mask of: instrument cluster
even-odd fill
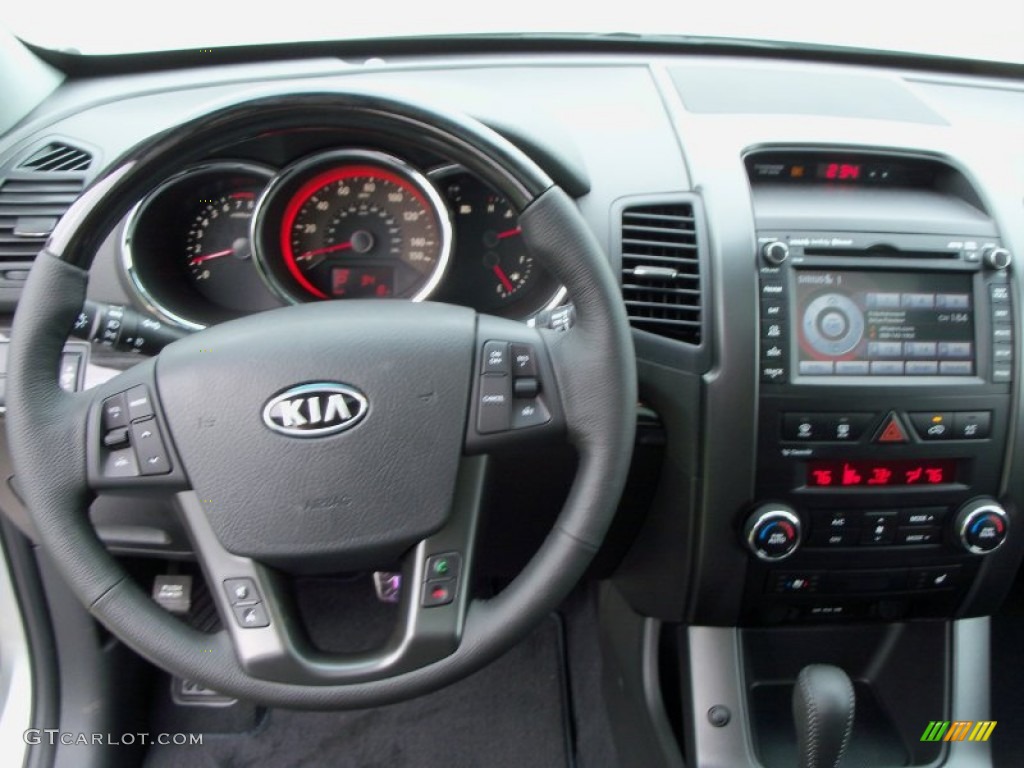
[[[557,304],[565,296],[559,285],[533,258],[521,237],[517,212],[506,198],[464,168],[444,164],[423,169],[392,153],[370,148],[319,150],[279,167],[246,160],[212,160],[186,168],[155,187],[131,212],[125,226],[121,250],[125,277],[141,302],[164,320],[192,330],[239,316],[292,303],[359,298],[433,300],[469,306],[481,312],[523,319]]]

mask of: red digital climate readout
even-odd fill
[[[932,485],[941,485],[955,482],[957,463],[955,459],[940,459],[924,461],[904,460],[875,461],[869,460],[839,461],[814,461],[808,463],[806,481],[807,487],[827,487],[836,488]]]

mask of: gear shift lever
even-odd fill
[[[849,742],[854,719],[855,695],[851,680],[843,670],[835,666],[815,664],[804,667],[799,674],[794,688],[792,704],[797,733],[799,768],[835,768],[840,762]]]

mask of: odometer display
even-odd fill
[[[261,254],[273,278],[293,300],[357,298],[425,298],[434,290],[444,271],[452,245],[447,211],[430,182],[395,158],[378,153],[353,151],[325,154],[300,163],[285,172],[268,190],[267,213],[258,220],[258,227],[273,227],[275,209],[280,211],[276,233],[264,232],[263,242],[274,245],[281,257],[276,266],[272,254]]]

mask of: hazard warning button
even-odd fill
[[[891,412],[883,422],[882,426],[875,438],[875,443],[882,443],[895,444],[908,442],[906,432],[895,413]]]

